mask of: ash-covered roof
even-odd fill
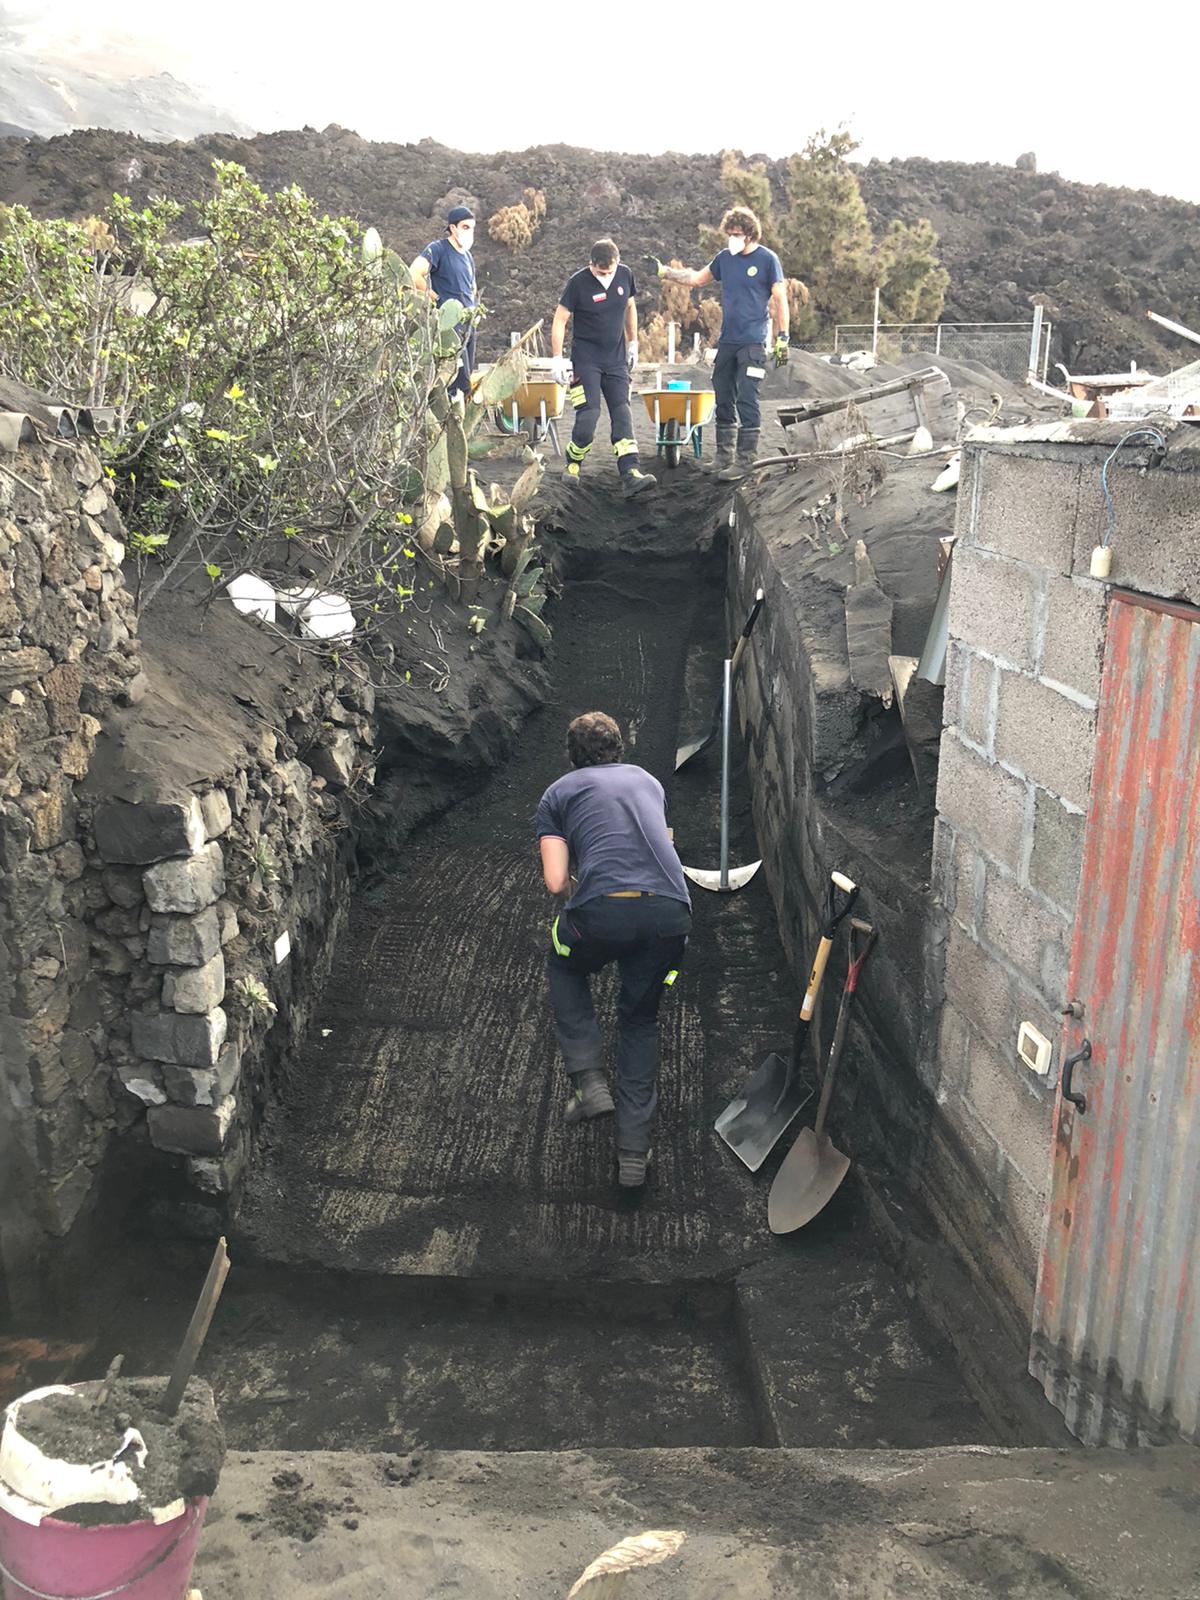
[[[110,407],[89,408],[66,405],[42,393],[8,378],[0,378],[0,453],[14,454],[22,445],[33,443],[47,436],[63,440],[108,434],[115,424],[115,410]]]

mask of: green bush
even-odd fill
[[[66,402],[116,408],[116,429],[104,445],[107,469],[135,551],[145,567],[140,599],[146,604],[170,576],[203,568],[214,583],[250,566],[266,572],[282,550],[301,544],[318,584],[335,584],[368,619],[412,593],[408,523],[424,484],[430,398],[451,370],[460,307],[435,309],[427,297],[410,294],[407,271],[397,257],[368,248],[356,221],[328,217],[296,186],[268,195],[233,163],[215,162],[213,193],[195,204],[201,240],[171,242],[185,208],[164,200],[141,209],[117,195],[105,217],[82,224],[38,220],[21,207],[0,207],[0,371]]]

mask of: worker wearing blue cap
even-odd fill
[[[476,220],[468,206],[458,205],[449,210],[445,236],[431,242],[413,262],[410,268],[416,292],[432,294],[438,306],[451,298],[470,310],[478,303],[475,267],[472,252]],[[474,321],[464,321],[459,327],[462,349],[458,372],[448,388],[449,392],[469,395],[474,364],[476,338]]]

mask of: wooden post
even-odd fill
[[[221,1237],[216,1246],[206,1278],[170,1377],[163,1404],[163,1409],[168,1418],[175,1415],[195,1366],[207,1333],[229,1269],[225,1238]]]

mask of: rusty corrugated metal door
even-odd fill
[[[1200,611],[1117,593],[1110,608],[1094,772],[1071,962],[1071,994],[1083,1002],[1083,1018],[1067,1022],[1061,1060],[1090,1041],[1091,1055],[1074,1069],[1074,1092],[1086,1095],[1086,1111],[1065,1101],[1061,1081],[1055,1128],[1053,1182],[1036,1304],[1030,1370],[1084,1443],[1149,1443],[1180,1435],[1200,1443],[1200,1318],[1196,1306],[1200,1264],[1200,990]]]

